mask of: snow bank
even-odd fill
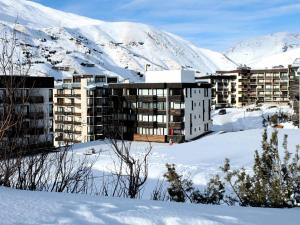
[[[33,192],[12,190],[13,189],[0,188],[0,206],[1,210],[0,215],[0,220],[2,225],[29,224],[33,225],[48,224],[82,225],[93,224],[122,225],[216,225],[286,225],[298,225],[300,218],[300,209],[272,209],[250,208],[220,206],[184,204],[153,201],[107,198],[83,195],[56,193]]]

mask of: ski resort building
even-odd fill
[[[2,136],[0,143],[0,149],[11,148],[19,148],[23,151],[32,151],[39,148],[53,146],[53,129],[52,125],[53,111],[53,96],[54,78],[50,77],[20,76],[14,76],[0,75],[0,117],[2,129],[7,131],[1,133]]]
[[[54,116],[55,138],[54,142],[55,146],[59,146],[91,141],[104,138],[104,132],[110,121],[111,120],[109,112],[111,107],[109,100],[110,90],[107,85],[110,83],[117,83],[119,78],[103,75],[78,75],[72,77],[63,79],[63,81],[56,84],[54,91]]]
[[[216,74],[204,77],[198,78],[200,80],[206,80],[212,84],[212,104],[214,104],[216,108],[231,107],[240,107],[251,104],[260,103],[268,103],[289,104],[289,91],[290,86],[289,69],[280,67],[279,68],[265,69],[252,69],[247,67],[243,67],[232,71],[217,71]]]
[[[299,58],[294,61],[294,63],[289,67],[290,71],[290,98],[291,104],[293,108],[295,114],[294,115],[293,121],[300,127],[299,110],[299,106],[300,102],[299,100],[300,84],[299,86],[300,78],[300,58]]]
[[[181,70],[172,70],[170,71],[147,71],[145,75],[145,83],[130,83],[110,84],[109,86],[112,90],[111,100],[113,105],[112,117],[112,121],[110,129],[111,133],[122,139],[138,141],[169,142],[182,142],[191,140],[199,137],[210,131],[212,123],[211,118],[211,84],[195,83],[195,76],[194,72]]]

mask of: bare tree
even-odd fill
[[[124,140],[110,139],[111,146],[114,153],[118,160],[119,164],[119,169],[115,171],[114,176],[116,177],[116,181],[113,193],[115,194],[117,190],[122,194],[126,197],[135,198],[139,197],[140,193],[143,188],[146,181],[148,177],[149,157],[152,151],[152,147],[150,143],[145,149],[140,151],[139,155],[135,155],[132,151],[132,143]]]

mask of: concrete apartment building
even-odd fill
[[[0,143],[2,150],[6,147],[1,145],[7,145],[10,143],[15,146],[26,147],[32,150],[45,147],[53,146],[53,126],[52,122],[53,116],[53,96],[54,78],[50,77],[20,76],[8,76],[0,75],[0,120],[7,120],[7,114],[11,115],[11,119],[14,124],[3,134],[5,134]]]
[[[117,138],[122,138],[126,140],[164,142],[182,142],[191,140],[199,137],[210,131],[212,122],[211,119],[211,88],[210,84],[195,83],[195,76],[194,72],[181,70],[173,70],[169,71],[148,71],[145,75],[145,83],[133,83],[111,84],[109,86],[112,90],[111,100],[113,105],[112,120],[110,130],[112,134],[119,135]]]
[[[105,75],[79,75],[63,79],[63,81],[56,84],[54,91],[54,120],[55,136],[54,145],[57,146],[67,145],[76,143],[92,141],[104,138],[104,132],[110,120],[109,110],[110,106],[109,98],[110,92],[108,85],[110,83],[116,83],[119,78]]]
[[[297,58],[291,66],[289,67],[290,71],[290,98],[291,104],[293,108],[295,114],[293,119],[296,125],[297,124],[299,128],[300,127],[299,108],[300,101],[299,101],[300,83],[299,85],[300,79],[300,58]]]
[[[253,69],[244,67],[231,71],[218,71],[213,75],[199,78],[199,80],[206,80],[212,84],[212,101],[216,108],[231,107],[240,107],[251,104],[260,103],[268,103],[289,104],[289,90],[290,86],[289,69],[287,68],[257,69]]]

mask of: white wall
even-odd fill
[[[211,90],[209,87],[208,92],[208,97],[204,97],[204,88],[192,88],[192,98],[190,95],[190,88],[187,88],[187,96],[185,96],[185,140],[190,140],[199,136],[207,132],[206,130],[205,132],[205,124],[208,124],[208,130],[211,130],[212,122],[209,118],[209,110],[210,112],[209,104],[209,100],[211,100]],[[190,115],[192,115],[192,135],[190,132]],[[205,108],[204,117],[204,122],[203,119],[203,107]],[[194,104],[193,109],[192,108],[192,104]],[[203,103],[203,99],[204,101],[204,106]]]
[[[147,71],[145,75],[145,83],[195,83],[195,74],[193,71],[183,70],[167,70],[163,71]]]

